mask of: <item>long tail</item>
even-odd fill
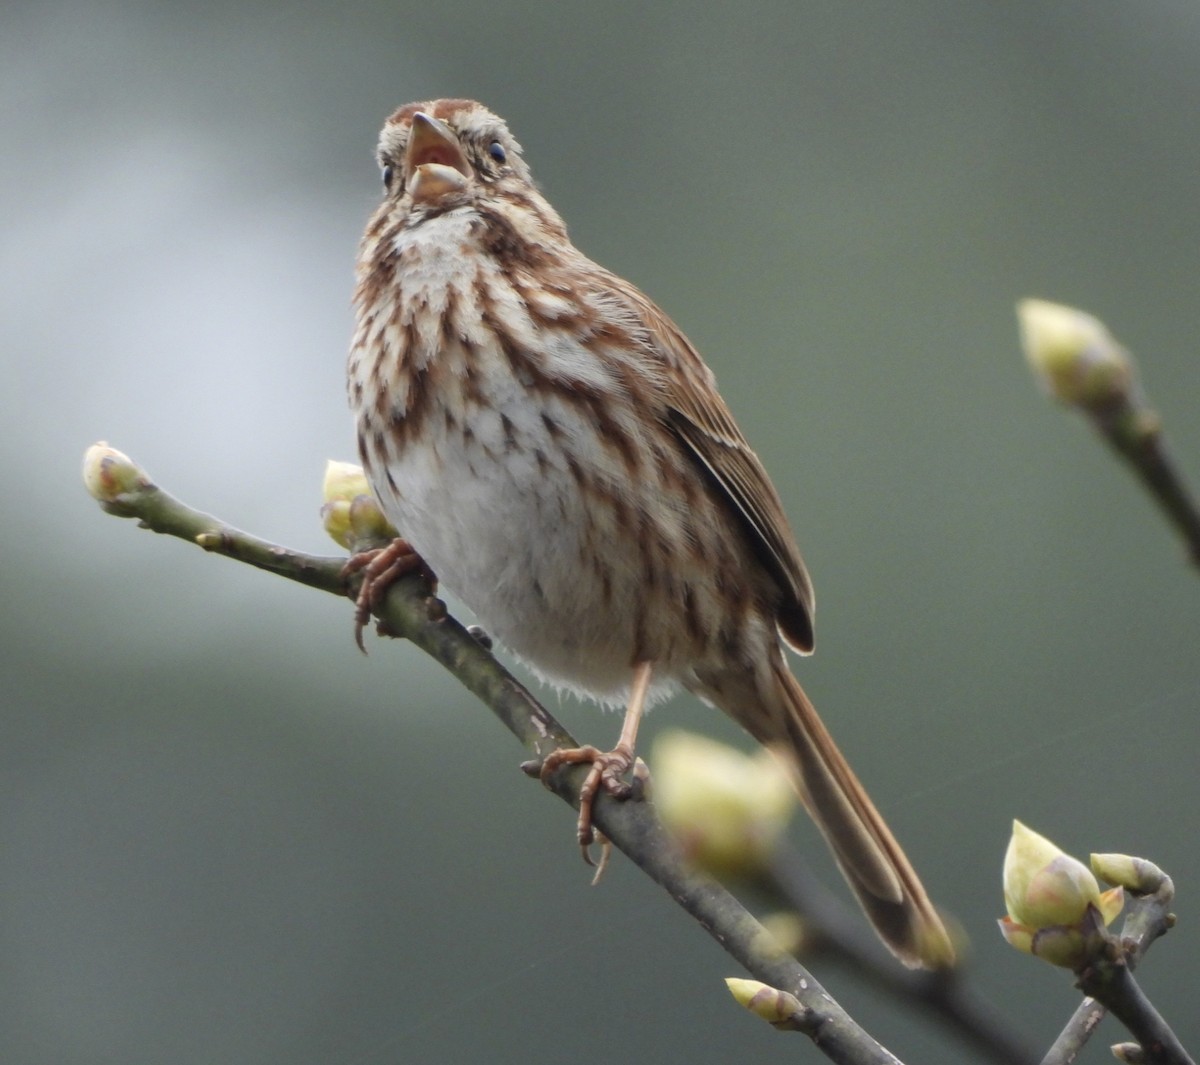
[[[769,715],[756,715],[751,730],[759,741],[778,752],[797,770],[797,787],[805,806],[828,842],[846,878],[883,942],[909,967],[944,968],[954,963],[955,951],[944,926],[909,861],[828,732],[802,688],[780,655],[774,666],[779,703]]]

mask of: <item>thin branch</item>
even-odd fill
[[[1200,567],[1200,515],[1195,500],[1164,445],[1160,417],[1136,394],[1108,409],[1090,412],[1090,419],[1100,434],[1121,458],[1128,462],[1148,492],[1184,541],[1192,564]]]
[[[1010,1028],[991,1006],[972,993],[959,968],[934,973],[899,968],[848,909],[810,870],[795,850],[778,845],[764,876],[764,889],[803,919],[805,928],[814,931],[813,952],[825,952],[848,963],[876,987],[903,1002],[913,1003],[933,1014],[982,1056],[1004,1065],[1026,1065],[1037,1060],[1037,1051],[1015,1039]]]
[[[1073,1014],[1042,1060],[1041,1065],[1072,1065],[1094,1032],[1106,1015],[1106,1009],[1093,998],[1085,997]]]
[[[1191,562],[1200,568],[1200,508],[1163,444],[1161,420],[1145,398],[1132,356],[1116,341],[1102,321],[1076,308],[1029,298],[1017,306],[1023,348],[1032,369],[1047,391],[1062,403],[1079,409],[1120,457],[1128,462],[1150,495],[1185,542]]]
[[[648,801],[616,802],[604,795],[597,803],[593,818],[606,837],[657,883],[733,957],[761,982],[788,992],[801,1004],[791,1026],[805,1033],[829,1059],[842,1065],[901,1065],[900,1061],[863,1030],[804,967],[779,947],[769,932],[727,891],[711,878],[690,870]],[[338,595],[353,591],[341,578],[345,559],[309,556],[264,541],[187,506],[152,483],[147,475],[125,456],[102,444],[90,449],[83,472],[89,489],[108,513],[138,519],[141,527],[184,539],[208,550]],[[568,733],[431,594],[419,576],[401,580],[389,589],[379,616],[388,633],[405,637],[441,663],[486,704],[538,760],[557,746],[577,746]],[[575,807],[585,767],[567,767],[550,781],[551,790]]]
[[[1135,981],[1131,969],[1119,955],[1111,960],[1094,965],[1081,975],[1079,986],[1091,997],[1100,1002],[1121,1021],[1141,1046],[1144,1061],[1150,1065],[1195,1065],[1175,1034]]]
[[[1078,985],[1086,996],[1043,1059],[1041,1065],[1069,1065],[1073,1063],[1110,1008],[1141,1044],[1147,1062],[1191,1063],[1191,1059],[1132,978],[1132,972],[1151,945],[1173,927],[1175,919],[1171,909],[1174,897],[1174,887],[1172,879],[1151,863],[1141,859],[1127,859],[1116,856],[1098,856],[1134,865],[1134,877],[1122,877],[1130,903],[1113,957],[1082,973]]]

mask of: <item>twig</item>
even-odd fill
[[[1090,412],[1090,419],[1100,434],[1121,458],[1128,462],[1154,500],[1184,540],[1191,563],[1200,567],[1200,513],[1193,498],[1166,449],[1163,439],[1160,417],[1136,395],[1133,401],[1127,399],[1109,409]]]
[[[1004,1065],[1026,1065],[1037,1060],[1037,1051],[1019,1042],[993,1008],[970,992],[960,968],[939,972],[922,972],[898,968],[873,937],[866,934],[864,924],[810,872],[802,858],[791,848],[777,846],[765,876],[764,888],[801,917],[806,928],[814,930],[813,952],[824,951],[849,963],[873,985],[900,1000],[915,1003],[935,1015],[981,1055]]]
[[[1106,1009],[1091,997],[1085,997],[1073,1014],[1042,1060],[1041,1065],[1071,1065],[1077,1058],[1089,1039],[1106,1015]]]
[[[1029,364],[1047,391],[1059,401],[1080,410],[1115,451],[1126,460],[1186,544],[1190,561],[1200,568],[1200,510],[1163,444],[1161,420],[1145,399],[1133,359],[1098,319],[1076,308],[1028,298],[1017,305],[1022,341]]]
[[[898,1059],[859,1026],[805,968],[780,948],[768,931],[726,890],[707,876],[688,870],[676,845],[662,826],[649,802],[616,802],[604,795],[595,806],[594,821],[607,838],[658,884],[734,958],[761,982],[788,991],[800,1004],[791,1027],[804,1032],[829,1059],[842,1065],[901,1065]],[[309,556],[268,543],[183,504],[152,483],[147,475],[125,456],[102,444],[89,451],[84,470],[87,487],[109,513],[138,519],[142,527],[181,538],[209,550],[335,594],[351,593],[341,576],[344,559]],[[407,638],[450,670],[469,689],[480,698],[539,760],[557,746],[577,746],[568,733],[429,592],[421,577],[399,580],[388,592],[379,615],[390,633]],[[576,806],[584,767],[567,767],[549,782],[553,792]]]
[[[1140,1042],[1145,1061],[1186,1065],[1192,1061],[1179,1041],[1138,987],[1131,974],[1151,945],[1174,925],[1175,919],[1171,911],[1175,888],[1170,877],[1148,861],[1117,856],[1094,856],[1093,866],[1105,873],[1097,858],[1114,868],[1116,863],[1133,866],[1131,877],[1106,875],[1106,879],[1123,881],[1130,903],[1119,939],[1114,944],[1113,956],[1081,973],[1078,985],[1086,996],[1043,1059],[1041,1065],[1071,1065],[1108,1011],[1112,1012]]]
[[[1166,1023],[1135,981],[1131,970],[1124,958],[1119,955],[1090,967],[1080,976],[1079,987],[1104,1006],[1121,1021],[1141,1046],[1144,1061],[1156,1065],[1195,1065],[1173,1031]]]

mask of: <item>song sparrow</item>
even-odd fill
[[[599,786],[620,790],[642,710],[682,686],[725,711],[762,743],[787,751],[801,794],[879,935],[905,964],[949,965],[954,949],[918,878],[786,664],[780,640],[803,655],[813,649],[813,589],[777,494],[716,389],[713,375],[676,325],[638,289],[589,260],[571,244],[561,218],[536,189],[519,145],[501,119],[473,101],[446,99],[403,106],[386,121],[377,150],[386,192],[360,243],[355,300],[357,323],[348,365],[348,388],[363,464],[384,511],[405,537],[386,558],[403,570],[423,560],[496,638],[551,684],[627,710],[620,741],[612,753],[587,748],[550,757],[549,771],[565,761],[592,761],[580,823],[586,839],[589,800]]]

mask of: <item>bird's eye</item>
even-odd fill
[[[394,176],[394,168],[391,164],[387,164],[382,167],[381,175],[385,189],[390,189]]]
[[[492,141],[488,148],[488,154],[495,163],[502,165],[507,161],[507,154],[505,149],[499,141]]]

